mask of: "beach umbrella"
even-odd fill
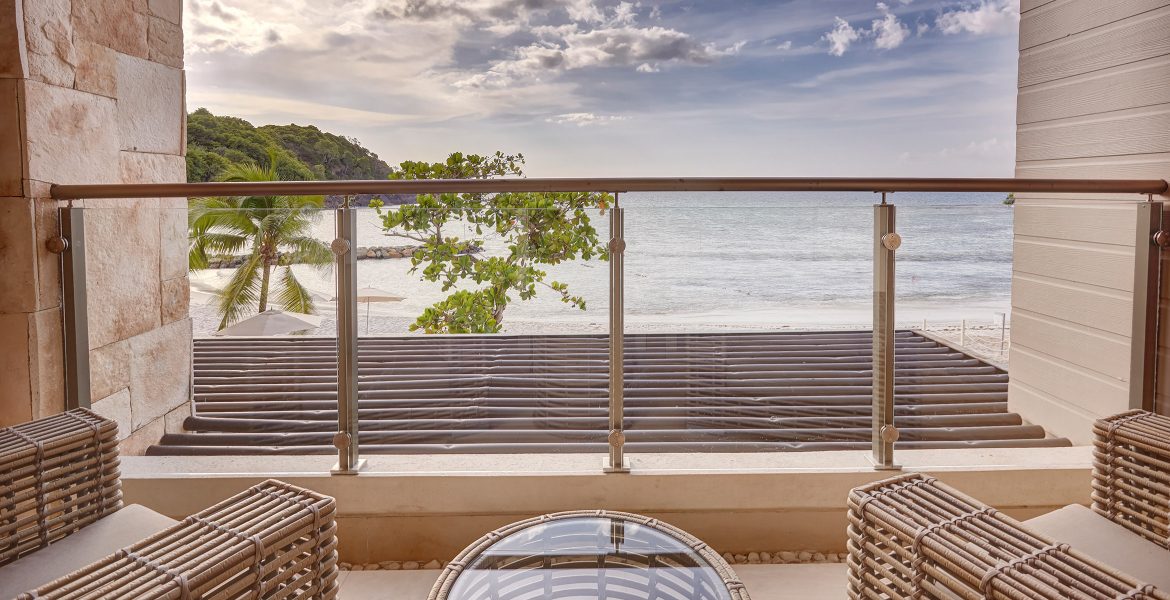
[[[298,331],[317,328],[321,325],[322,318],[318,316],[296,313],[290,313],[274,309],[270,309],[236,323],[215,333],[216,336],[266,336],[285,335]]]
[[[357,289],[356,300],[360,303],[365,303],[367,307],[366,324],[366,332],[368,335],[369,329],[369,324],[370,304],[377,302],[398,302],[404,300],[404,298],[376,288],[368,287]]]

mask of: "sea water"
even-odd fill
[[[627,331],[680,331],[862,328],[871,326],[874,203],[882,197],[868,193],[630,193],[619,196],[625,212],[625,316]],[[897,208],[897,226],[904,243],[896,254],[897,321],[901,324],[970,321],[990,324],[1009,308],[1012,261],[1012,207],[1003,204],[1004,194],[899,193],[887,197]],[[555,291],[539,285],[536,298],[522,302],[516,293],[504,314],[505,333],[603,332],[608,328],[609,263],[598,259],[547,266],[548,280],[566,283],[571,293],[585,298],[585,311],[560,302]],[[361,304],[359,332],[377,334],[402,334],[423,309],[450,293],[410,271],[411,259],[369,259],[358,262],[358,287],[373,287],[404,298],[401,302]],[[214,330],[212,291],[230,278],[230,269],[200,273],[193,301],[197,336]],[[314,292],[319,312],[327,317],[322,330],[332,327],[334,275],[297,265],[296,275]],[[360,209],[357,246],[413,245],[411,240],[388,235],[374,209]],[[333,211],[323,211],[313,235],[327,242],[334,237]],[[503,242],[486,235],[484,255],[507,255]],[[610,236],[608,215],[591,214],[602,241]],[[468,226],[448,225],[444,236],[476,237]]]

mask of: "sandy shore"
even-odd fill
[[[627,331],[633,333],[671,332],[705,332],[864,329],[871,327],[872,308],[867,302],[836,303],[813,306],[778,306],[773,309],[727,310],[709,310],[684,313],[650,314],[639,312],[635,301],[627,300],[625,322]],[[533,301],[517,303],[509,307],[505,317],[504,333],[517,334],[605,333],[608,328],[608,306],[596,300],[589,302],[586,311],[577,310],[545,297],[539,297]],[[899,304],[898,327],[903,328],[920,328],[924,319],[928,329],[950,338],[965,319],[971,330],[987,330],[998,341],[999,321],[995,314],[1006,308],[997,304],[965,303],[958,305],[903,302]],[[434,284],[414,281],[403,302],[359,305],[359,332],[363,335],[407,335],[410,325],[426,306],[441,296],[430,289]],[[230,278],[229,270],[207,270],[192,273],[191,311],[195,336],[208,336],[216,331],[220,317],[216,308],[216,293]],[[308,335],[331,335],[335,326],[333,292],[321,282],[310,281],[305,284],[314,292],[317,314],[324,316],[322,327]]]

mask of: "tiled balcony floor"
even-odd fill
[[[846,597],[846,565],[836,564],[749,565],[734,566],[736,572],[744,582],[753,600],[840,600]],[[342,573],[340,600],[369,600],[382,599],[405,600],[425,600],[440,571],[436,570],[420,571],[362,571]]]

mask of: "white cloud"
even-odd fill
[[[973,141],[962,147],[956,148],[945,148],[939,152],[939,156],[984,157],[993,156],[1011,152],[1014,147],[1013,143],[1002,141],[995,137],[979,141]]]
[[[864,38],[874,38],[874,47],[883,50],[890,50],[901,46],[910,35],[910,29],[900,21],[885,2],[877,2],[876,9],[883,14],[881,18],[873,20],[870,28],[855,28],[845,20],[839,17],[835,17],[835,25],[833,30],[825,34],[822,39],[829,41],[829,54],[836,56],[843,56],[849,49],[852,43]]]
[[[624,1],[613,7],[613,15],[609,22],[612,25],[630,25],[634,24],[637,15],[636,10],[638,5],[634,3]]]
[[[782,51],[787,51],[791,50],[793,46],[793,41],[789,40],[775,46],[777,47],[775,48]]]
[[[587,112],[561,114],[551,117],[545,119],[546,122],[562,125],[574,125],[578,127],[584,127],[594,125],[602,125],[617,121],[627,120],[629,117],[614,115],[599,115]]]
[[[875,46],[880,49],[889,50],[899,47],[909,36],[909,29],[891,12],[886,4],[879,2],[877,6],[878,10],[884,13],[883,17],[872,22],[872,34],[876,37]]]
[[[189,0],[185,13],[185,45],[187,52],[232,50],[248,54],[254,54],[279,43],[283,39],[296,34],[300,27],[283,19],[266,19],[264,14],[251,11],[217,0]]]
[[[829,41],[829,54],[835,56],[843,56],[848,50],[851,44],[860,38],[860,34],[858,30],[853,28],[847,21],[839,17],[835,17],[835,25],[833,30],[825,34],[822,39]]]
[[[1020,0],[980,0],[978,4],[966,3],[956,10],[946,11],[937,18],[936,27],[947,35],[970,33],[975,35],[1012,33],[1016,31],[1020,18]]]
[[[603,23],[605,19],[603,11],[594,4],[593,0],[570,0],[565,7],[569,17],[572,21]]]
[[[659,68],[648,63],[641,63],[636,69],[637,72],[642,73],[655,73],[660,71]]]
[[[525,80],[539,80],[545,75],[561,71],[597,67],[633,67],[642,72],[649,72],[664,63],[677,63],[697,65],[709,64],[720,58],[737,54],[743,46],[743,42],[724,48],[699,42],[683,32],[656,26],[644,28],[632,26],[614,26],[584,31],[574,29],[564,34],[560,40],[548,40],[516,49],[512,57],[493,63],[486,72],[477,73],[455,80],[454,85],[461,88],[484,88],[501,87]]]

